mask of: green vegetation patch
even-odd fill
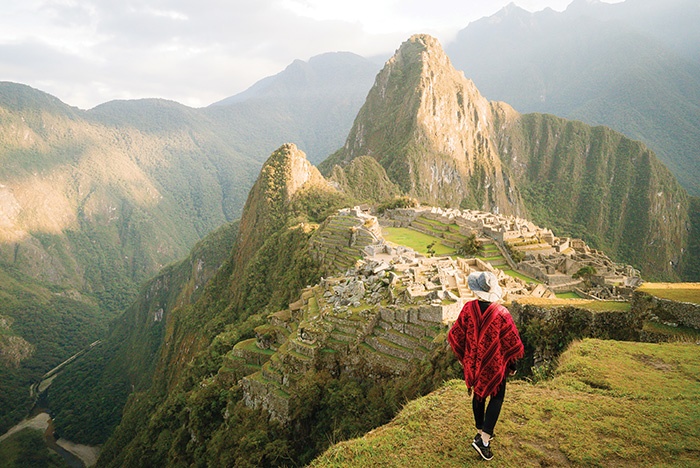
[[[384,238],[388,241],[399,245],[403,245],[425,255],[428,255],[428,245],[434,242],[433,249],[436,256],[445,255],[454,255],[456,249],[443,245],[439,237],[432,236],[407,228],[385,227],[383,231]]]
[[[562,356],[554,379],[535,385],[522,381],[512,381],[509,386],[493,444],[495,466],[512,467],[539,466],[696,466],[700,449],[700,349],[696,344],[651,344],[587,339],[573,344]],[[439,389],[422,398],[409,402],[393,421],[360,438],[334,445],[309,466],[316,467],[412,466],[421,467],[437,466],[456,467],[482,466],[483,462],[468,442],[473,435],[468,429],[473,427],[471,399],[462,380],[451,380]]]
[[[518,278],[526,282],[530,283],[541,284],[541,281],[535,279],[523,274],[511,269],[506,269],[508,270],[503,270],[506,274],[512,277]],[[580,296],[575,296],[578,297]]]
[[[262,349],[257,346],[255,337],[250,339],[244,340],[238,343],[234,347],[234,349],[239,349],[255,353],[263,354],[269,356],[274,355],[275,351],[268,349]]]
[[[524,281],[532,283],[540,284],[542,282],[540,281],[523,274],[511,269],[506,269],[508,270],[503,270],[506,274],[512,277],[518,278]],[[579,297],[577,294],[575,297]]]
[[[695,341],[700,340],[700,330],[689,327],[681,326],[672,326],[657,322],[646,321],[643,326],[643,331],[664,335],[671,337],[678,341]]]
[[[317,315],[319,311],[319,308],[318,301],[315,296],[309,299],[308,306],[308,310],[311,315]]]
[[[583,299],[580,295],[575,292],[571,291],[572,292],[556,293],[556,297],[559,299]]]
[[[534,305],[540,307],[558,307],[567,306],[590,310],[595,312],[618,311],[629,311],[631,307],[630,302],[606,301],[569,298],[563,298],[549,299],[541,298],[527,297],[517,299],[518,303]]]
[[[45,442],[42,431],[34,429],[26,428],[14,434],[0,443],[0,466],[5,467],[31,467],[62,468],[68,466],[59,455],[49,450]]]
[[[638,290],[660,298],[681,302],[689,302],[691,303],[700,304],[700,283],[645,283],[637,289]]]

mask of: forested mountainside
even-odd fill
[[[239,222],[225,224],[197,243],[186,259],[165,268],[141,287],[137,300],[117,319],[111,324],[109,332],[100,344],[56,377],[46,395],[47,404],[54,409],[56,430],[66,438],[89,444],[98,444],[105,441],[119,421],[128,396],[133,392],[141,392],[152,386],[154,374],[160,376],[157,380],[161,391],[167,391],[169,381],[177,379],[186,363],[187,350],[203,346],[201,342],[206,334],[197,333],[205,318],[193,315],[192,306],[205,292],[205,286],[227,260],[238,233]],[[172,344],[167,357],[162,355],[164,342]],[[188,340],[182,340],[183,329],[187,332]],[[162,365],[165,358],[169,361],[166,367]],[[183,354],[178,361],[180,350]]]
[[[94,294],[103,308],[116,312],[129,304],[138,284],[167,264],[185,255],[197,240],[229,219],[239,216],[248,178],[257,168],[254,162],[237,154],[211,132],[209,123],[194,111],[176,103],[154,100],[109,103],[86,112],[69,107],[51,96],[21,85],[3,83],[0,89],[0,114],[2,118],[2,141],[0,173],[4,218],[0,251],[2,264],[44,281]]]
[[[635,259],[659,274],[677,274],[655,263],[670,251],[624,250],[625,242],[654,245],[660,229],[677,249],[687,241],[689,198],[648,148],[613,131],[542,114],[521,115],[505,104],[485,102],[475,89],[465,94],[466,79],[458,82],[438,42],[420,34],[405,42],[381,74],[358,117],[345,147],[333,156],[334,166],[323,164],[332,176],[325,180],[294,145],[283,145],[269,157],[249,195],[230,256],[199,295],[185,305],[140,300],[123,320],[134,325],[130,337],[116,340],[138,350],[129,359],[148,363],[131,376],[141,387],[128,398],[121,421],[106,444],[100,460],[101,466],[126,466],[205,463],[260,466],[307,462],[328,444],[329,434],[342,439],[387,421],[405,399],[421,395],[457,371],[436,329],[433,345],[422,341],[424,359],[409,373],[376,374],[377,367],[347,349],[347,361],[330,348],[321,358],[322,366],[308,368],[302,343],[281,345],[288,333],[282,324],[295,320],[293,310],[301,306],[306,314],[314,315],[315,292],[307,287],[347,266],[341,259],[331,262],[314,247],[333,238],[329,232],[352,232],[333,216],[338,209],[362,201],[377,203],[399,194],[441,197],[430,189],[445,174],[439,171],[402,179],[389,168],[403,157],[406,165],[450,161],[449,145],[475,149],[453,163],[453,168],[478,167],[483,158],[513,184],[509,196],[517,195],[523,209],[543,219],[557,219],[566,229],[582,229],[595,241],[619,247],[617,255],[636,255]],[[496,196],[488,197],[492,173],[483,178],[485,194],[458,201],[465,208],[495,207]],[[435,115],[472,116],[456,127],[474,132],[441,134]],[[269,393],[270,404],[285,415],[282,420],[251,404],[250,388]],[[422,159],[401,151],[384,160],[381,153],[393,143],[422,142]],[[393,127],[381,119],[392,111],[381,106],[392,106],[413,124]],[[147,335],[158,307],[162,309],[164,334]],[[391,76],[412,76],[416,89],[392,87]],[[278,390],[271,382],[284,379],[283,368],[295,369],[293,384]],[[278,358],[251,342],[277,342]],[[408,93],[415,102],[408,105],[391,91]],[[441,204],[450,205],[455,200],[444,198]],[[84,434],[75,433],[76,440],[86,440]],[[150,298],[155,283],[144,294]],[[432,148],[444,150],[435,157]]]
[[[27,415],[36,400],[29,387],[40,380],[44,374],[103,335],[107,328],[107,320],[94,299],[81,294],[74,290],[43,283],[12,269],[0,269],[0,409],[0,434],[4,434],[6,430]]]
[[[15,366],[3,367],[3,383],[13,382],[13,391],[4,392],[0,413],[3,429],[20,419],[29,401],[27,387],[54,365],[101,337],[109,322],[119,314],[135,299],[139,285],[166,265],[186,255],[197,240],[238,215],[253,171],[257,171],[256,163],[237,154],[212,133],[206,119],[180,104],[156,100],[110,103],[86,112],[68,106],[53,97],[23,85],[0,83],[0,93],[0,267],[4,280],[0,284],[7,312],[0,313],[12,317],[6,332],[36,351],[33,358],[23,359]],[[41,321],[35,316],[41,309],[44,316]],[[46,349],[52,349],[54,354],[47,359]]]
[[[233,460],[245,460],[254,465],[255,457],[286,457],[313,449],[305,446],[305,433],[296,436],[264,416],[262,412],[248,409],[241,400],[241,391],[235,383],[243,370],[219,371],[234,344],[254,335],[254,329],[264,324],[267,314],[284,308],[297,297],[302,288],[319,280],[323,266],[308,255],[308,242],[318,226],[317,222],[349,201],[329,185],[294,145],[285,145],[272,154],[251,191],[240,223],[239,234],[228,260],[204,289],[204,293],[193,305],[164,314],[165,327],[173,331],[171,338],[159,342],[157,370],[151,387],[130,397],[122,421],[104,448],[100,463],[109,466],[161,465],[181,460],[187,463],[206,460],[214,464],[238,464]],[[258,449],[251,450],[252,437]],[[210,382],[201,386],[202,378]]]
[[[66,105],[54,97],[22,85],[0,82],[0,268],[8,278],[20,275],[28,286],[36,282],[69,297],[80,297],[98,312],[88,340],[96,340],[109,322],[135,299],[139,285],[166,265],[185,256],[195,242],[224,223],[240,217],[245,198],[263,161],[282,141],[303,141],[319,159],[340,145],[376,71],[377,65],[354,54],[334,53],[312,58],[308,63],[296,61],[287,70],[256,85],[247,92],[206,109],[194,109],[164,100],[112,101],[85,112]],[[38,307],[35,296],[19,294],[10,283],[0,282],[0,291],[9,295],[14,312],[8,333],[32,347],[48,346],[37,337],[58,332],[70,340],[74,331],[64,328],[41,330],[44,322],[49,327],[55,317],[40,323],[20,311]],[[4,382],[13,384],[0,405],[1,429],[20,419],[28,403],[26,387],[50,368],[33,364],[30,372],[24,359],[18,368],[3,368]],[[115,349],[103,343],[96,352],[111,356]],[[60,361],[71,355],[71,346],[54,357]]]
[[[53,365],[101,336],[107,321],[138,297],[126,313],[114,324],[107,338],[56,380],[48,398],[60,415],[56,424],[79,441],[101,442],[120,419],[123,402],[132,391],[122,423],[106,447],[102,463],[139,464],[140,460],[224,463],[237,459],[269,464],[293,453],[296,460],[307,460],[325,445],[327,433],[344,438],[387,420],[404,400],[424,392],[451,371],[443,353],[422,364],[412,376],[359,386],[355,380],[322,373],[310,374],[292,402],[293,425],[286,429],[242,403],[243,391],[232,384],[251,369],[237,367],[228,352],[244,338],[252,338],[270,313],[287,308],[303,289],[333,270],[308,252],[336,209],[361,202],[378,203],[404,193],[435,205],[485,209],[526,216],[563,234],[579,236],[618,259],[640,267],[647,278],[700,278],[700,201],[688,196],[647,147],[610,130],[541,114],[520,114],[506,103],[488,102],[472,83],[454,70],[437,42],[426,36],[415,36],[401,47],[380,73],[350,131],[351,120],[365,93],[351,83],[334,81],[334,76],[355,69],[369,88],[371,66],[356,56],[341,54],[295,64],[236,98],[199,111],[163,100],[115,101],[84,112],[29,87],[0,83],[0,203],[2,207],[0,290],[9,300],[0,313],[0,343],[20,365],[2,369],[4,382],[14,382],[0,411],[6,425],[22,415],[16,408],[27,403],[26,386]],[[244,211],[235,248],[230,250],[237,226],[227,226],[197,247],[186,262],[167,267],[136,296],[139,283],[185,253],[204,234],[241,214],[244,199],[264,158],[283,140],[302,141],[314,150],[314,162],[338,146],[349,129],[346,145],[321,166],[328,179],[324,180],[292,146],[282,146],[266,163]],[[80,402],[82,384],[94,385],[94,397]],[[328,84],[323,106],[309,97]],[[355,396],[348,405],[335,407],[349,392]],[[202,275],[195,259],[208,255]],[[47,316],[37,323],[30,310]],[[678,87],[674,95],[685,95],[690,88]],[[318,445],[305,444],[310,436]]]
[[[697,149],[700,145],[700,40],[696,25],[700,18],[697,3],[691,0],[660,2],[653,0],[630,0],[613,4],[582,0],[571,3],[561,14],[548,9],[537,13],[530,13],[512,4],[490,17],[473,22],[460,32],[456,40],[446,45],[446,50],[456,68],[463,70],[487,98],[507,102],[522,113],[543,112],[596,125],[608,126],[648,145],[691,195],[700,196],[700,167]]]
[[[402,192],[429,204],[467,208],[531,217],[537,223],[557,228],[559,232],[581,237],[619,260],[635,265],[648,277],[679,278],[681,262],[693,260],[686,254],[689,238],[689,197],[673,176],[647,147],[605,127],[594,127],[548,115],[521,115],[505,103],[487,101],[470,81],[454,69],[438,42],[429,36],[418,35],[405,42],[380,73],[356,119],[345,146],[319,165],[325,173],[360,156],[371,156],[383,167],[390,180],[401,188]]]

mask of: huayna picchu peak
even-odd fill
[[[454,69],[437,40],[427,35],[416,35],[404,42],[378,75],[343,147],[320,166],[330,171],[334,163],[344,165],[355,158],[367,155],[376,159],[385,169],[390,178],[407,194],[419,198],[427,203],[475,208],[510,214],[524,214],[522,202],[498,156],[494,143],[493,114],[515,112],[504,103],[489,103],[462,73]]]

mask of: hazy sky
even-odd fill
[[[312,56],[331,51],[349,51],[366,56],[391,53],[413,33],[423,32],[435,35],[444,45],[472,21],[494,14],[511,0],[136,0],[0,0],[0,80],[24,83],[54,95],[66,103],[85,109],[110,100],[155,97],[171,99],[193,107],[202,107],[242,91],[263,77],[278,73],[295,59],[307,60]],[[563,11],[571,0],[515,0],[516,4],[529,11],[538,11],[547,7]]]

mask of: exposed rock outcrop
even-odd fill
[[[493,111],[508,114],[515,111],[503,103],[489,103],[463,74],[454,69],[437,40],[427,35],[415,35],[403,44],[378,75],[363,107],[360,111],[343,148],[321,166],[330,171],[333,164],[345,165],[357,157],[368,155],[376,159],[385,169],[391,180],[399,185],[405,193],[432,204],[456,207],[464,204],[469,207],[510,214],[525,213],[520,197],[500,159],[492,139]]]

